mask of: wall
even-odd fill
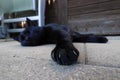
[[[67,24],[67,14],[68,16],[67,11],[68,7],[67,4],[67,0],[61,0],[63,1],[59,0],[55,0],[55,2],[52,2],[54,0],[49,0],[51,1],[51,3],[50,5],[47,1],[46,4],[46,24],[49,23],[56,23],[63,24]]]
[[[93,33],[97,34],[112,35],[120,34],[120,23],[119,25],[120,21],[120,0],[67,0],[68,2],[67,7],[68,5],[67,9],[68,13],[67,17],[68,15],[68,23],[71,28],[76,31],[78,31],[82,33]]]
[[[46,6],[45,15],[45,22],[46,24],[51,23],[57,23],[57,19],[55,18],[57,18],[56,13],[56,4],[53,3],[49,4],[47,0],[46,2]]]

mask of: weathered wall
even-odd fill
[[[56,2],[49,5],[47,3],[46,12],[46,23],[56,22],[62,24],[68,24],[73,30],[78,31],[82,33],[89,33],[109,35],[109,34],[112,35],[120,34],[120,4],[120,0],[61,0],[56,0]]]
[[[67,19],[68,15],[67,12],[68,8],[67,4],[67,0],[61,0],[63,1],[59,0],[56,0],[54,3],[53,0],[49,0],[51,1],[51,3],[50,5],[47,1],[46,4],[46,25],[48,23],[52,23],[50,22],[54,23],[53,22],[61,24],[67,24],[67,21],[68,17]]]
[[[48,2],[49,1],[46,1],[46,5],[45,16],[45,22],[46,24],[51,23],[55,23],[53,22],[57,23],[56,8],[56,3],[55,5],[52,1],[50,5]]]
[[[120,34],[120,23],[119,25],[120,21],[120,0],[68,0],[68,23],[71,28],[76,31],[78,31],[83,33],[87,33],[104,34]]]

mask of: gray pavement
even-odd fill
[[[5,42],[2,40],[0,40],[0,80],[120,80],[120,54],[120,49],[119,51],[120,41],[118,40],[111,40],[106,44],[97,44],[89,43],[85,44],[81,43],[74,43],[75,46],[80,52],[81,53],[78,60],[79,63],[69,66],[62,66],[57,64],[51,59],[50,54],[51,50],[56,46],[54,45],[45,45],[33,47],[22,47],[18,42],[14,41],[9,41]]]
[[[106,44],[89,44],[91,43],[86,44],[87,50],[87,57],[88,61],[87,59],[88,63],[87,64],[97,65],[111,67],[119,67],[120,69],[120,40],[108,40],[110,41]]]

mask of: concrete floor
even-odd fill
[[[80,52],[81,53],[79,59],[78,58],[78,63],[70,66],[62,66],[57,64],[51,59],[50,54],[51,50],[56,46],[54,45],[45,45],[33,47],[22,47],[18,42],[14,41],[8,41],[6,42],[2,40],[0,40],[0,80],[120,80],[120,49],[119,51],[120,41],[118,40],[111,40],[106,44],[95,44],[89,43],[85,44],[81,43],[74,43],[75,46]]]

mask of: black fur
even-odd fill
[[[55,43],[56,45],[56,47],[52,50],[51,55],[52,59],[56,62],[61,65],[70,65],[77,62],[77,61],[79,54],[78,50],[73,46],[72,42],[80,42],[87,43],[85,42],[101,43],[106,43],[108,41],[107,38],[106,38],[102,36],[98,36],[91,34],[83,35],[77,32],[74,32],[70,30],[67,26],[55,24],[53,23],[54,24],[50,24],[40,27],[34,26],[32,22],[30,21],[32,20],[27,19],[27,22],[28,26],[24,31],[20,33],[20,35],[14,38],[16,40],[20,42],[22,46],[35,46],[39,45]]]

